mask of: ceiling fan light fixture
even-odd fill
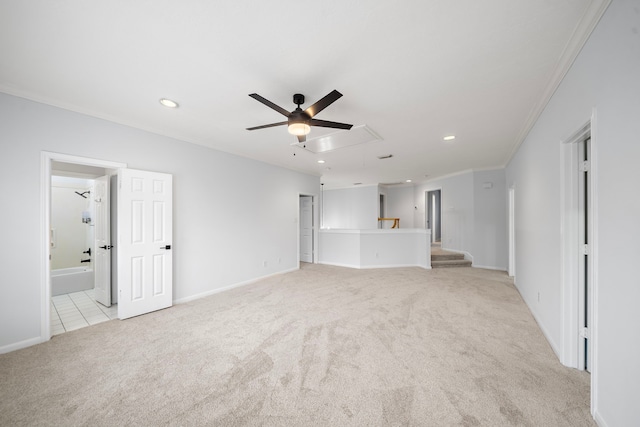
[[[306,135],[310,133],[310,127],[308,124],[301,122],[297,123],[292,123],[288,125],[288,132],[293,135],[300,136]]]

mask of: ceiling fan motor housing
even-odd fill
[[[305,123],[309,121],[311,117],[310,118],[309,114],[302,110],[298,107],[297,109],[290,113],[289,117],[288,118],[288,122],[289,124],[298,123]]]
[[[293,97],[293,103],[299,106],[305,102],[305,98],[304,95],[300,94],[294,94]]]

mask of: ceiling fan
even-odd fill
[[[333,91],[303,111],[299,106],[305,102],[304,94],[293,94],[293,103],[298,106],[294,111],[290,112],[255,93],[248,95],[251,97],[287,117],[287,121],[247,128],[248,131],[284,125],[288,125],[288,132],[297,136],[299,142],[306,142],[306,136],[310,131],[310,126],[326,127],[349,130],[354,125],[329,121],[315,119],[314,116],[340,98],[342,94],[336,90]]]

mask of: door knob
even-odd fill
[[[103,245],[105,246],[101,246],[98,248],[108,250],[112,248],[114,246],[110,245]]]
[[[169,250],[171,249],[171,245],[167,245],[165,246],[159,248],[161,249]]]

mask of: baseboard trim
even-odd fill
[[[561,354],[556,344],[552,339],[547,329],[543,325],[540,321],[536,313],[531,306],[527,301],[522,295],[516,285],[516,289],[520,295],[521,298],[529,310],[548,343],[556,356],[561,364],[562,363]]]
[[[597,410],[592,414],[596,424],[600,427],[608,427],[608,426],[607,422],[603,419],[599,412]]]
[[[477,268],[493,270],[498,271],[502,271],[506,272],[508,270],[503,267],[489,266],[478,265],[472,264],[472,267]]]
[[[35,337],[26,340],[6,345],[0,348],[0,354],[3,354],[18,350],[48,341],[41,338],[43,337]]]
[[[258,282],[258,281],[283,274],[299,270],[300,268],[296,267],[291,269],[281,271],[240,282],[227,286],[220,288],[218,288],[201,293],[186,297],[175,300],[173,302],[174,305],[186,303],[195,300],[237,288]]]

